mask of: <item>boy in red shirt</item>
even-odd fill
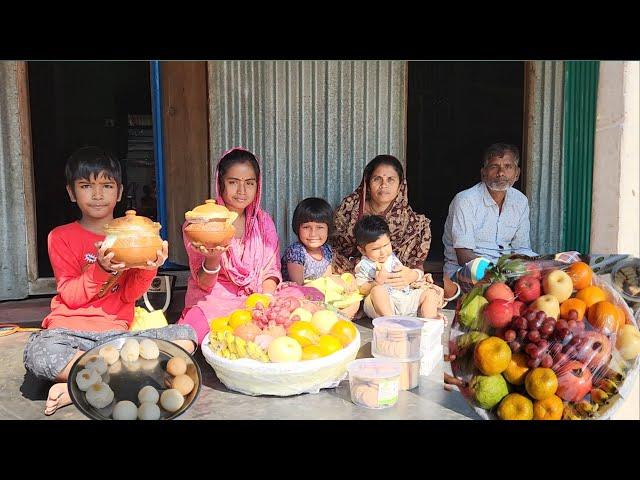
[[[197,345],[197,337],[192,328],[186,325],[170,325],[164,328],[127,332],[133,320],[135,301],[146,292],[157,272],[168,256],[168,243],[164,240],[162,250],[158,250],[156,262],[148,261],[147,267],[125,268],[125,264],[113,263],[113,253],[105,254],[103,227],[113,220],[113,211],[123,192],[120,164],[104,151],[96,147],[83,147],[70,156],[65,169],[68,193],[71,201],[77,203],[83,215],[79,221],[57,227],[48,235],[48,250],[56,281],[58,294],[51,301],[51,312],[42,323],[43,330],[30,336],[24,352],[25,367],[38,377],[57,382],[50,388],[44,414],[51,415],[59,408],[71,403],[66,382],[72,365],[84,352],[102,343],[124,335],[135,335],[172,341],[192,353]]]

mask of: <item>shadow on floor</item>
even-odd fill
[[[22,385],[19,387],[23,397],[29,400],[38,401],[43,401],[47,399],[49,390],[52,385],[52,382],[45,380],[39,379],[28,370],[24,375]]]

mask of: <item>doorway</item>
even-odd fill
[[[114,216],[122,216],[126,209],[133,208],[143,215],[155,219],[157,215],[157,203],[155,197],[155,170],[149,62],[27,62],[35,198],[38,277],[54,277],[47,253],[47,235],[54,227],[80,219],[80,210],[69,199],[65,189],[64,167],[67,159],[74,150],[85,145],[100,146],[114,155],[122,165],[124,193],[114,212]]]
[[[442,236],[450,202],[457,193],[479,182],[483,150],[492,143],[501,142],[514,144],[521,149],[521,176],[514,186],[521,190],[523,166],[523,138],[525,86],[525,62],[430,62],[408,62],[407,153],[407,177],[410,204],[415,211],[426,215],[431,221],[431,245],[427,261],[437,266],[426,269],[441,272],[444,255]]]

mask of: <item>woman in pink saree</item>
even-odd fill
[[[260,207],[262,182],[259,164],[255,156],[245,148],[237,147],[225,152],[219,161],[216,169],[215,184],[217,193],[216,202],[226,206],[229,210],[239,213],[234,223],[235,235],[228,247],[219,247],[211,252],[201,246],[195,246],[185,237],[183,224],[183,239],[189,258],[190,274],[183,313],[178,323],[191,325],[195,329],[200,344],[209,331],[209,321],[213,318],[226,315],[231,311],[244,305],[245,297],[255,292],[273,293],[282,280],[279,259],[279,240],[272,218]]]

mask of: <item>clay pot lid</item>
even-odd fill
[[[218,205],[214,199],[207,199],[204,204],[199,205],[192,210],[185,212],[185,219],[188,221],[203,222],[219,220],[224,220],[231,224],[237,217],[239,215],[235,212],[230,211],[223,205]]]
[[[105,226],[104,229],[107,234],[132,233],[152,235],[157,235],[161,227],[159,223],[153,221],[146,217],[136,215],[136,210],[127,210],[124,216],[115,219]]]

